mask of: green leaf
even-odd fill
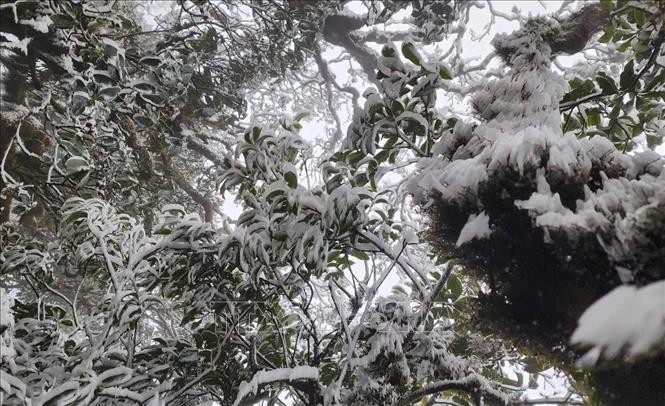
[[[252,132],[252,136],[255,142],[259,137],[261,133],[261,128],[259,127],[253,127]]]
[[[158,67],[162,62],[162,58],[160,58],[156,56],[145,56],[139,60],[139,63],[152,67]]]
[[[74,322],[72,320],[68,319],[62,319],[64,320],[60,320],[60,323],[65,326],[72,327],[74,326]]]
[[[111,86],[102,88],[98,91],[98,95],[103,98],[109,100],[114,98],[119,94],[120,90],[120,88],[116,86]]]
[[[462,283],[458,277],[454,275],[450,275],[446,285],[447,291],[449,292],[450,296],[453,301],[457,300],[462,294],[463,290],[463,286]]]
[[[286,241],[288,238],[288,234],[285,232],[274,232],[272,236],[274,240],[282,242]]]
[[[626,90],[630,86],[632,85],[635,78],[634,65],[634,60],[631,59],[625,66],[620,76],[620,85],[622,90]]]
[[[393,100],[393,101],[391,104],[391,109],[394,115],[398,115],[402,113],[404,110],[404,105],[398,100]]]
[[[629,37],[629,39],[620,44],[617,48],[618,51],[623,53],[627,51],[631,44],[631,40]]]
[[[646,17],[644,13],[641,9],[635,8],[633,11],[635,20],[639,26],[640,26],[644,25],[646,21]]]
[[[610,112],[609,115],[610,118],[615,120],[616,119],[617,119],[621,111],[621,104],[619,100],[619,103],[616,103]]]
[[[351,254],[358,259],[366,261],[370,259],[369,255],[366,253],[365,252],[354,249]]]
[[[389,46],[384,46],[382,49],[382,55],[385,57],[394,57],[396,54],[395,50],[393,47]]]
[[[587,112],[587,124],[590,126],[598,126],[600,122],[600,114],[597,112]]]
[[[71,17],[67,15],[63,14],[56,14],[49,16],[53,22],[53,27],[61,29],[68,29],[73,28],[75,24],[75,20]]]
[[[662,144],[663,142],[663,137],[658,135],[659,134],[646,134],[646,139],[648,148],[653,149]]]
[[[562,131],[566,132],[578,129],[582,127],[582,124],[579,119],[576,115],[570,114],[571,115],[566,115],[564,128],[562,128]]]
[[[609,95],[616,94],[618,91],[615,81],[611,78],[602,72],[596,77],[596,81],[601,89],[604,95]]]
[[[655,88],[655,86],[660,84],[665,83],[665,71],[663,71],[647,83],[644,88],[644,91],[650,91]]]
[[[374,157],[377,162],[380,163],[384,162],[387,159],[389,155],[390,151],[389,149],[384,149],[377,153]]]
[[[298,182],[297,175],[293,172],[289,171],[284,174],[284,178],[288,185],[290,187],[294,189],[297,188]]]
[[[601,9],[606,13],[610,13],[613,7],[612,2],[611,0],[601,0],[600,3]]]
[[[145,115],[142,115],[138,114],[133,116],[134,121],[140,125],[145,127],[149,127],[153,125],[154,124],[153,120],[149,117]]]
[[[583,81],[576,80],[572,80],[570,83],[572,90],[563,97],[562,102],[567,102],[579,100],[586,96],[590,95],[596,91],[596,89],[593,81],[587,79]]]
[[[442,64],[442,65],[439,66],[439,75],[442,79],[447,80],[451,80],[453,76],[452,75],[450,71],[446,66]]]
[[[357,165],[361,160],[367,156],[366,154],[361,151],[353,151],[347,158],[347,162],[353,167],[357,167]]]
[[[68,159],[65,163],[65,167],[67,168],[70,173],[73,173],[88,169],[89,165],[88,161],[84,158],[80,156],[73,156]]]
[[[522,361],[523,365],[525,371],[529,373],[537,373],[543,370],[544,370],[544,368],[536,357],[530,357],[528,358],[527,358]]]
[[[599,38],[599,42],[604,43],[608,43],[612,38],[614,34],[614,31],[610,28],[608,28],[603,35]]]
[[[402,54],[410,61],[417,66],[421,66],[421,57],[415,47],[413,43],[409,41],[404,41],[402,45]]]

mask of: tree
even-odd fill
[[[662,284],[664,178],[663,159],[652,151],[628,153],[643,134],[650,147],[663,142],[656,120],[663,120],[662,5],[656,2],[640,5],[609,2],[586,6],[562,19],[534,18],[513,34],[495,37],[493,44],[508,68],[500,78],[474,91],[475,124],[439,113],[435,99],[458,71],[424,57],[418,49],[442,39],[456,18],[468,20],[472,3],[442,2],[364,2],[367,16],[350,16],[344,2],[259,1],[174,3],[147,29],[141,3],[108,2],[34,3],[2,1],[3,70],[2,145],[2,280],[0,397],[6,403],[158,404],[291,402],[307,404],[409,404],[446,398],[458,404],[506,404],[523,402],[502,375],[496,360],[520,354],[502,343],[516,343],[522,352],[537,352],[573,375],[575,355],[567,351],[569,337],[592,350],[581,359],[592,369],[599,360],[612,360],[610,371],[593,369],[575,380],[594,387],[582,395],[601,402],[655,401],[662,392],[630,381],[625,387],[607,389],[624,370],[643,372],[662,361],[665,332],[657,305]],[[550,68],[555,54],[580,52],[600,29],[604,52],[628,54],[618,79],[609,72],[579,72],[568,83]],[[322,157],[298,134],[308,114],[264,115],[246,124],[246,109],[290,103],[296,109],[311,101],[335,123]],[[374,85],[360,96],[359,89],[339,83],[322,52],[327,45],[340,46]],[[375,26],[390,20],[410,11],[411,35],[381,33]],[[608,306],[624,309],[637,323],[609,339],[618,326],[603,317]],[[344,137],[334,100],[349,97],[355,113]],[[243,211],[235,222],[218,208],[226,192],[236,195]],[[390,296],[381,298],[380,287],[396,271],[407,281]],[[394,185],[386,180],[401,168],[415,168]],[[425,216],[417,219],[409,208],[411,198]],[[378,57],[367,43],[386,44]],[[541,348],[555,344],[567,349],[561,353]],[[649,334],[635,333],[643,318]],[[302,91],[281,99],[297,83]],[[524,328],[534,318],[538,328]]]

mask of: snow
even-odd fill
[[[583,213],[575,213],[564,206],[558,193],[553,194],[542,170],[540,170],[537,179],[537,191],[532,194],[528,200],[521,201],[519,200],[515,201],[515,205],[519,208],[529,211],[536,221],[536,225],[548,229],[548,228],[555,229],[565,227],[575,227],[585,229],[590,229],[588,222],[587,216],[592,217],[593,210]]]
[[[626,175],[630,178],[634,178],[643,173],[648,173],[655,176],[659,175],[665,163],[665,159],[659,154],[654,151],[648,150],[633,155],[631,160],[632,166]]]
[[[36,31],[44,33],[48,33],[50,25],[54,23],[48,15],[43,15],[36,19],[24,20],[19,21],[22,24],[27,25],[35,29]]]
[[[455,246],[459,247],[468,242],[474,239],[482,239],[488,237],[492,231],[489,225],[489,217],[484,211],[477,215],[473,214],[469,216],[467,222],[461,231]]]
[[[580,360],[580,364],[584,366],[592,366],[601,357],[607,359],[613,359],[623,355],[628,358],[633,358],[654,351],[665,350],[665,279],[640,288],[633,286],[620,286],[598,300],[585,311],[580,318],[578,327],[571,338],[571,343],[593,347]]]
[[[4,37],[7,41],[0,42],[0,47],[5,47],[11,49],[18,49],[26,55],[28,54],[27,47],[30,42],[33,38],[26,38],[20,39],[15,35],[11,33],[5,32],[0,32],[0,36]]]
[[[11,395],[12,391],[11,386],[17,389],[23,397],[27,388],[24,382],[17,378],[11,375],[3,370],[0,370],[0,389]]]
[[[444,161],[439,157],[432,158],[440,163],[424,162],[416,183],[426,192],[431,189],[438,190],[444,199],[458,201],[476,194],[480,184],[502,174],[505,168],[511,168],[523,175],[527,169],[539,167],[544,157],[548,157],[548,169],[570,175],[589,172],[591,165],[590,160],[577,160],[583,148],[573,134],[562,135],[558,101],[568,89],[567,82],[559,75],[553,72],[546,65],[530,70],[513,69],[506,77],[488,83],[474,98],[472,102],[479,115],[487,121],[479,125],[470,136],[469,125],[460,124],[433,150],[444,154]],[[464,144],[456,148],[459,143]]]
[[[0,371],[0,389],[6,393],[11,394],[17,391],[21,394],[25,394],[26,386],[24,382],[11,374],[16,372],[16,367],[15,360],[17,353],[14,344],[14,327],[15,323],[12,308],[14,305],[14,295],[4,289],[0,288],[0,325],[5,329],[0,336],[0,363],[4,369]],[[0,394],[0,404],[3,398]],[[13,386],[16,390],[11,390]]]
[[[277,382],[290,382],[296,380],[313,380],[318,381],[319,376],[319,372],[318,368],[307,366],[298,366],[293,368],[278,368],[268,371],[264,370],[257,372],[249,382],[242,382],[239,387],[238,394],[232,406],[237,406],[247,395],[256,393],[260,385]]]
[[[528,212],[535,226],[543,229],[545,242],[551,242],[550,230],[564,230],[570,238],[577,238],[582,233],[595,233],[615,266],[621,266],[621,280],[630,281],[629,273],[641,272],[638,252],[649,247],[650,235],[657,232],[657,214],[665,204],[665,160],[656,152],[644,151],[631,155],[620,152],[609,139],[601,136],[578,139],[573,132],[562,133],[559,100],[568,90],[566,79],[550,69],[551,51],[543,38],[558,24],[535,19],[513,34],[498,36],[494,43],[501,50],[511,50],[505,53],[510,70],[499,79],[488,82],[473,98],[472,104],[482,122],[474,128],[460,120],[433,148],[434,156],[418,162],[418,169],[406,186],[419,204],[429,204],[428,198],[436,196],[444,201],[480,211],[486,208],[478,193],[484,185],[512,181],[528,185],[537,184],[537,188],[527,199],[514,201],[517,207]],[[473,239],[489,236],[487,218],[469,218],[456,243],[458,247]],[[551,184],[559,187],[564,184],[576,185],[585,195],[572,205],[564,206],[561,195],[552,192]]]
[[[419,241],[418,237],[415,232],[412,228],[406,228],[402,233],[402,237],[404,244],[415,244]]]

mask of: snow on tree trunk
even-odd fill
[[[651,150],[629,155],[621,152],[604,137],[578,138],[575,133],[562,131],[559,101],[568,89],[567,82],[550,68],[555,52],[569,48],[553,45],[553,38],[561,38],[570,27],[582,27],[542,18],[530,20],[514,34],[497,36],[492,43],[509,67],[506,76],[488,83],[471,101],[481,123],[475,127],[460,122],[432,148],[436,155],[421,160],[419,172],[411,179],[409,188],[421,205],[429,208],[436,223],[434,227],[446,249],[460,251],[469,263],[486,271],[496,282],[498,291],[517,307],[531,303],[563,302],[548,315],[526,314],[524,319],[550,317],[553,328],[568,334],[582,310],[619,283],[648,283],[665,277],[662,261],[665,254],[665,160]],[[581,328],[585,334],[576,338],[593,336],[587,315]],[[596,315],[608,300],[600,300],[589,312]],[[661,314],[652,314],[649,323],[662,322]],[[466,224],[459,221],[468,216]]]

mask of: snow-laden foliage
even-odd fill
[[[581,268],[570,256],[581,244],[591,244],[617,271],[617,281],[643,283],[663,278],[662,259],[664,255],[665,160],[651,150],[628,155],[621,152],[606,137],[580,137],[572,132],[563,133],[560,122],[559,101],[569,88],[561,76],[551,70],[551,38],[560,35],[561,27],[554,21],[537,19],[529,22],[520,30],[510,35],[495,38],[494,45],[510,67],[506,77],[490,82],[473,97],[472,104],[482,122],[474,128],[459,122],[432,147],[433,157],[419,160],[420,169],[411,182],[410,189],[423,205],[436,207],[444,222],[450,222],[445,211],[456,210],[469,216],[463,228],[452,224],[453,241],[459,246],[475,237],[488,236],[490,245],[497,234],[496,246],[518,221],[513,217],[506,219],[507,210],[513,211],[512,216],[530,218],[534,228],[539,229],[546,250],[556,252],[554,256],[561,266],[579,274],[593,272]],[[508,258],[507,267],[498,274],[512,273],[515,278],[530,270],[511,265]],[[502,269],[504,262],[490,263],[488,269]],[[510,300],[517,293],[504,290]],[[555,268],[540,272],[563,272]],[[497,283],[508,283],[500,275]],[[475,249],[484,250],[480,241]]]
[[[579,361],[584,365],[594,365],[600,358],[615,359],[624,355],[628,358],[632,358],[662,351],[665,346],[665,292],[665,281],[658,281],[641,288],[636,288],[632,286],[620,286],[603,297],[587,309],[580,318],[578,327],[570,339],[573,344],[579,344],[593,347]],[[621,321],[620,325],[617,320]]]
[[[0,117],[2,132],[2,188],[0,322],[0,404],[245,404],[286,401],[298,404],[410,404],[440,399],[458,404],[505,404],[519,401],[507,391],[522,386],[504,377],[496,360],[512,350],[469,330],[469,302],[488,286],[461,275],[449,259],[472,259],[480,274],[494,266],[504,271],[489,276],[489,290],[522,279],[531,287],[524,269],[542,264],[545,274],[560,266],[568,285],[600,280],[580,302],[587,305],[621,281],[641,283],[662,279],[663,160],[651,151],[626,154],[626,141],[612,139],[627,117],[575,123],[569,111],[562,129],[559,111],[577,103],[578,87],[551,70],[552,37],[563,50],[570,24],[542,18],[527,21],[519,32],[495,38],[496,49],[511,69],[477,90],[472,100],[480,125],[437,113],[437,94],[451,79],[450,69],[421,55],[418,44],[440,41],[459,11],[481,6],[470,2],[366,2],[367,17],[352,14],[341,2],[221,1],[172,3],[156,19],[143,13],[144,4],[133,2],[29,2],[2,0],[3,105]],[[587,310],[592,315],[618,303],[641,303],[636,320],[649,320],[649,343],[627,328],[617,342],[602,341],[597,334],[613,328],[610,321],[594,325],[583,315],[576,342],[594,347],[592,352],[610,357],[628,351],[631,357],[657,351],[659,310],[652,300],[657,282],[642,289],[614,292]],[[645,120],[659,117],[659,59],[636,48],[644,58],[625,65],[618,88],[612,91],[609,75],[598,80],[604,92],[595,101],[606,107],[632,93],[639,94]],[[339,138],[325,144],[337,148],[342,135],[333,100],[348,93],[356,108],[341,149],[328,150],[319,158],[300,132],[307,114],[285,114],[289,107],[331,111]],[[359,108],[359,90],[339,85],[321,56],[325,42],[345,50],[375,85],[364,92],[364,109]],[[359,33],[361,27],[385,23],[405,9],[413,37],[397,46],[375,28]],[[661,44],[651,8],[634,15],[638,44]],[[412,197],[440,222],[425,234],[408,206]],[[403,276],[410,288],[396,287],[394,296],[380,297],[390,275]],[[266,99],[270,115],[254,104],[253,119],[245,121],[247,102]],[[232,218],[219,208],[228,197],[235,198],[240,214]],[[363,45],[366,40],[386,44],[379,58]],[[656,127],[638,126],[653,144]],[[323,85],[308,77],[315,62]],[[550,300],[538,285],[534,302]],[[542,251],[550,255],[541,263],[528,258]],[[435,254],[422,242],[427,239],[441,249]],[[609,269],[594,276],[590,263]],[[399,175],[418,169],[406,182]],[[497,255],[497,244],[511,255]]]
[[[343,404],[409,404],[418,399],[417,393],[400,397],[398,387],[405,385],[410,385],[421,380],[430,381],[430,385],[439,385],[443,388],[467,387],[474,391],[480,391],[492,403],[507,404],[510,398],[492,386],[488,380],[479,373],[483,363],[462,358],[451,353],[448,349],[458,337],[456,333],[446,328],[437,328],[427,331],[416,331],[412,329],[414,321],[419,319],[411,308],[411,299],[404,295],[395,295],[377,300],[376,307],[362,325],[361,337],[369,337],[364,343],[363,355],[352,362],[355,385],[345,395]],[[423,394],[427,394],[427,385]]]
[[[286,395],[299,403],[339,403],[363,390],[354,377],[361,368],[372,368],[395,351],[377,344],[384,332],[362,335],[366,324],[374,320],[373,301],[386,277],[396,268],[410,278],[418,294],[407,306],[421,306],[400,343],[406,350],[423,341],[421,330],[437,293],[444,290],[446,279],[431,281],[422,260],[409,254],[417,239],[410,225],[395,220],[395,192],[379,187],[378,160],[353,149],[340,151],[321,163],[322,178],[309,176],[311,149],[297,134],[303,115],[237,131],[236,119],[243,114],[243,91],[271,75],[303,62],[303,49],[313,50],[314,28],[339,6],[331,3],[321,9],[289,3],[289,15],[248,3],[260,24],[236,30],[244,12],[231,4],[181,4],[179,20],[171,12],[156,21],[171,36],[154,36],[162,31],[142,31],[137,3],[26,3],[3,2],[3,29],[13,56],[3,61],[9,71],[2,93],[10,103],[2,110],[3,140],[3,226],[2,277],[13,292],[2,291],[2,403],[169,404],[215,401],[225,404],[254,402]],[[452,382],[451,391],[507,400],[473,368],[431,376],[415,369],[422,352],[403,355],[412,377],[387,391],[389,397],[410,403],[426,395],[416,389],[434,378]],[[234,222],[222,213],[218,228],[214,225],[215,195],[235,194],[243,211]],[[457,358],[441,346],[434,362],[445,364]],[[302,22],[300,36],[290,37],[292,18]],[[293,53],[280,54],[284,41],[297,43]],[[269,35],[267,63],[259,33]],[[372,262],[362,273],[353,265]],[[285,25],[264,24],[269,16]],[[453,9],[443,9],[436,14],[443,19]],[[33,66],[33,72],[20,72],[22,65]],[[365,349],[373,347],[372,359],[365,358]],[[413,394],[403,394],[406,383]]]

